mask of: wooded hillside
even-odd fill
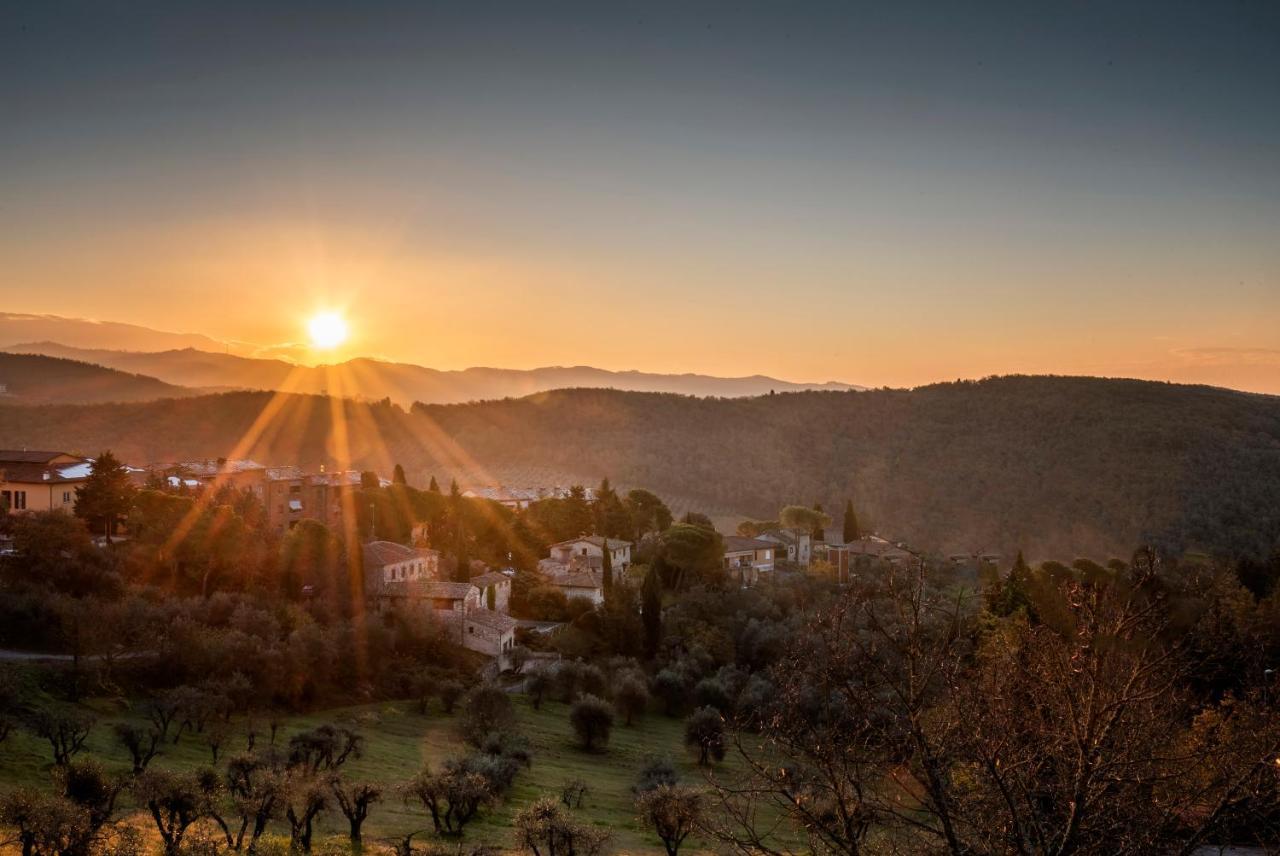
[[[272,463],[335,463],[346,457],[330,428],[336,411],[347,421],[351,465],[389,471],[399,461],[414,480],[457,474],[460,482],[598,481],[600,477],[700,503],[709,511],[768,517],[784,504],[820,502],[835,512],[851,497],[866,525],[927,548],[949,551],[988,549],[1045,556],[1085,551],[1098,557],[1125,553],[1148,538],[1170,547],[1265,555],[1280,545],[1280,399],[1205,387],[1091,378],[1008,377],[919,388],[848,393],[809,392],[742,399],[712,399],[604,390],[562,390],[523,398],[461,405],[418,406],[409,414],[395,406],[340,403],[319,397],[240,393],[143,404],[0,409],[0,446],[37,445],[91,453],[109,446],[130,462],[241,455]],[[253,424],[272,400],[274,413],[257,433]],[[238,450],[237,439],[261,435]]]
[[[197,391],[163,382],[153,377],[125,372],[74,360],[31,354],[0,353],[0,383],[5,385],[6,391],[0,402],[22,404],[67,403],[96,403],[122,401],[141,401],[198,394]]]

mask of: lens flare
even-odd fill
[[[311,318],[308,325],[309,334],[313,346],[322,349],[330,349],[342,344],[348,337],[348,327],[346,321],[339,314],[331,312],[317,314]]]

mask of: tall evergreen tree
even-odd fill
[[[611,597],[613,581],[611,551],[607,537],[603,539],[602,555],[602,585],[604,598],[608,601]]]
[[[859,539],[861,536],[858,520],[851,500],[848,500],[845,508],[843,520],[843,530],[842,534],[844,543],[848,543]]]
[[[127,515],[132,506],[136,491],[125,466],[109,451],[103,451],[93,463],[88,478],[76,491],[75,515],[85,520],[92,526],[101,527],[109,543],[119,521]]]
[[[650,659],[656,655],[661,636],[662,585],[659,564],[662,559],[658,559],[650,567],[643,580],[641,592],[641,614],[644,631],[645,653]]]
[[[825,529],[819,526],[811,533],[812,539],[816,542],[820,542],[825,541]],[[813,507],[814,511],[820,515],[825,514],[821,503],[815,503]]]
[[[399,485],[406,485],[407,481],[405,472],[401,464],[397,463],[394,466],[392,482]]]
[[[433,493],[440,494],[441,490],[436,478],[432,475],[429,483],[428,490]]]
[[[459,582],[470,582],[471,561],[468,547],[465,537],[459,537],[455,554],[455,562],[454,581]]]

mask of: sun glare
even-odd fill
[[[348,329],[346,321],[339,314],[331,312],[317,314],[311,318],[308,325],[309,335],[314,348],[329,349],[336,347],[344,342],[348,335]]]

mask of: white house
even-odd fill
[[[770,541],[742,537],[736,536],[724,536],[724,566],[730,574],[736,576],[743,585],[752,585],[758,580],[761,573],[768,573],[774,571],[774,559],[776,544]]]
[[[758,540],[766,541],[776,544],[775,555],[778,560],[784,560],[801,567],[808,567],[812,557],[812,548],[811,537],[809,533],[790,529],[780,529],[759,534]]]
[[[502,613],[485,609],[472,610],[456,618],[460,630],[462,646],[497,659],[501,668],[507,667],[511,649],[516,645],[514,635],[517,624],[515,620]]]
[[[549,552],[550,559],[567,567],[572,566],[576,567],[583,566],[593,569],[601,569],[606,541],[611,555],[611,567],[614,573],[624,572],[631,564],[632,542],[605,538],[593,535],[567,540],[551,545]]]
[[[371,590],[374,584],[426,580],[435,578],[438,570],[438,553],[431,550],[418,550],[390,541],[374,541],[364,545],[363,553],[366,588]]]
[[[512,585],[512,578],[506,574],[498,572],[489,572],[472,578],[469,583],[478,590],[480,603],[488,609],[489,593],[492,589],[494,602],[493,610],[502,613],[507,613]]]
[[[575,572],[552,579],[552,584],[558,587],[565,595],[567,599],[580,598],[588,600],[595,606],[604,603],[604,590],[601,576],[592,570],[584,570],[579,572]]]

